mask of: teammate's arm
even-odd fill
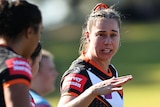
[[[4,95],[6,107],[30,107],[29,100],[29,89],[27,85],[23,84],[15,84],[13,85],[12,85],[8,87],[4,87]]]

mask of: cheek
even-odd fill
[[[48,72],[44,72],[43,75],[43,79],[45,80],[49,80],[51,76]]]
[[[32,72],[33,76],[37,74],[38,70],[38,68],[36,64],[35,63],[32,67]]]
[[[96,38],[93,42],[95,43],[93,44],[96,49],[99,49],[103,47],[104,45],[104,40],[102,39],[97,38],[97,40]]]
[[[38,40],[40,40],[42,32],[42,30],[39,30],[39,32],[37,32]]]
[[[121,41],[118,40],[114,41],[114,47],[117,51],[118,50],[120,43],[120,42]]]
[[[38,36],[37,39],[37,41],[39,41],[41,37],[41,34],[36,35]]]
[[[97,38],[93,38],[93,36],[90,40],[90,44],[91,46],[95,46],[101,43],[99,39]]]

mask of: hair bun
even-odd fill
[[[106,4],[102,3],[98,3],[92,10],[94,12],[104,9],[108,9],[110,7]]]

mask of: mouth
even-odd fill
[[[107,54],[111,53],[112,49],[103,49],[102,52]]]

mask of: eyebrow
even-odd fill
[[[119,33],[118,32],[117,30],[112,30],[111,31]]]
[[[110,30],[117,33],[119,32],[116,30]],[[102,33],[108,32],[106,31],[98,31]]]

